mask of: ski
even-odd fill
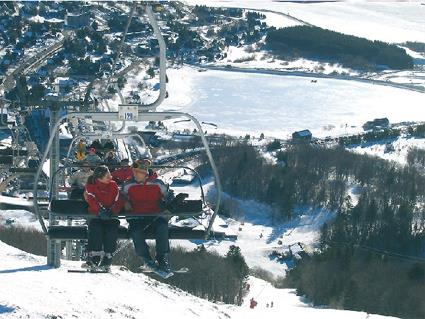
[[[110,270],[98,269],[68,269],[68,272],[71,273],[110,273]]]
[[[142,268],[139,270],[143,273],[149,273],[153,274],[153,273],[159,276],[164,279],[167,279],[171,277],[175,274],[181,274],[188,273],[189,271],[189,269],[185,267],[181,267],[183,268],[176,269],[169,272],[164,271],[157,269],[150,269]]]

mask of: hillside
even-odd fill
[[[215,304],[193,296],[143,275],[120,270],[114,265],[111,274],[69,274],[66,269],[79,268],[80,262],[64,262],[62,267],[58,269],[49,268],[45,264],[45,258],[26,253],[0,242],[0,279],[1,283],[0,296],[0,314],[8,318],[94,318],[165,318],[169,316],[176,318],[224,318],[256,318],[260,315],[266,315],[270,318],[281,318],[283,313],[297,318],[339,318],[343,316],[349,318],[365,318],[366,313],[313,308],[304,303],[291,289],[277,290],[264,281],[253,278],[250,279],[251,292],[241,307]],[[257,308],[249,309],[249,297],[255,297],[258,302]],[[274,301],[274,308],[268,308],[265,303]],[[369,318],[384,318],[380,316],[369,316]]]

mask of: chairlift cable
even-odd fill
[[[127,24],[124,31],[117,53],[113,62],[112,71],[111,70],[111,75],[108,79],[107,84],[104,88],[108,88],[110,83],[111,78],[113,78],[115,74],[116,66],[116,64],[118,60],[121,53],[122,48],[124,44],[127,33],[133,17],[136,6],[136,2],[133,2],[133,4],[131,8],[129,17],[127,21]]]
[[[425,263],[425,259],[420,257],[392,252],[387,250],[379,249],[374,247],[363,245],[346,242],[341,242],[331,241],[331,243],[339,245],[352,246],[363,250],[370,251],[375,253],[389,256],[394,258],[415,262]]]

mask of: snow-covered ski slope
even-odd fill
[[[26,253],[0,242],[0,318],[60,318],[64,319],[79,318],[101,319],[108,318],[133,318],[137,319],[162,318],[184,319],[195,318],[245,318],[256,318],[265,314],[269,319],[286,317],[301,318],[319,318],[328,319],[345,318],[362,319],[367,317],[367,313],[314,308],[305,303],[290,289],[277,290],[262,280],[251,278],[250,282],[251,286],[250,292],[241,307],[211,303],[165,284],[160,283],[142,274],[138,274],[112,267],[112,274],[67,273],[67,269],[73,269],[79,267],[80,262],[63,262],[63,266],[58,269],[49,268],[45,264],[45,258]],[[251,297],[255,297],[259,305],[254,309],[250,309],[248,305]],[[265,303],[274,302],[274,308],[267,308]],[[382,318],[383,317],[371,315],[367,318]]]
[[[377,40],[394,43],[399,43],[409,41],[425,42],[425,26],[424,22],[425,12],[425,6],[422,1],[366,1],[362,0],[354,1],[347,1],[306,3],[307,1],[290,1],[254,0],[244,1],[230,0],[222,1],[200,0],[184,0],[190,4],[201,4],[210,6],[237,7],[255,9],[264,9],[286,14],[316,26],[373,40]],[[281,22],[275,16],[273,20],[276,27],[286,26],[284,22],[287,18],[283,17]]]

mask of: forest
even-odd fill
[[[316,27],[308,26],[294,26],[281,29],[272,28],[268,32],[266,40],[267,46],[275,55],[285,58],[303,58],[320,59],[336,63],[340,63],[347,67],[366,70],[373,69],[413,69],[413,59],[407,54],[405,50],[396,45],[378,41],[372,41],[362,38]]]

